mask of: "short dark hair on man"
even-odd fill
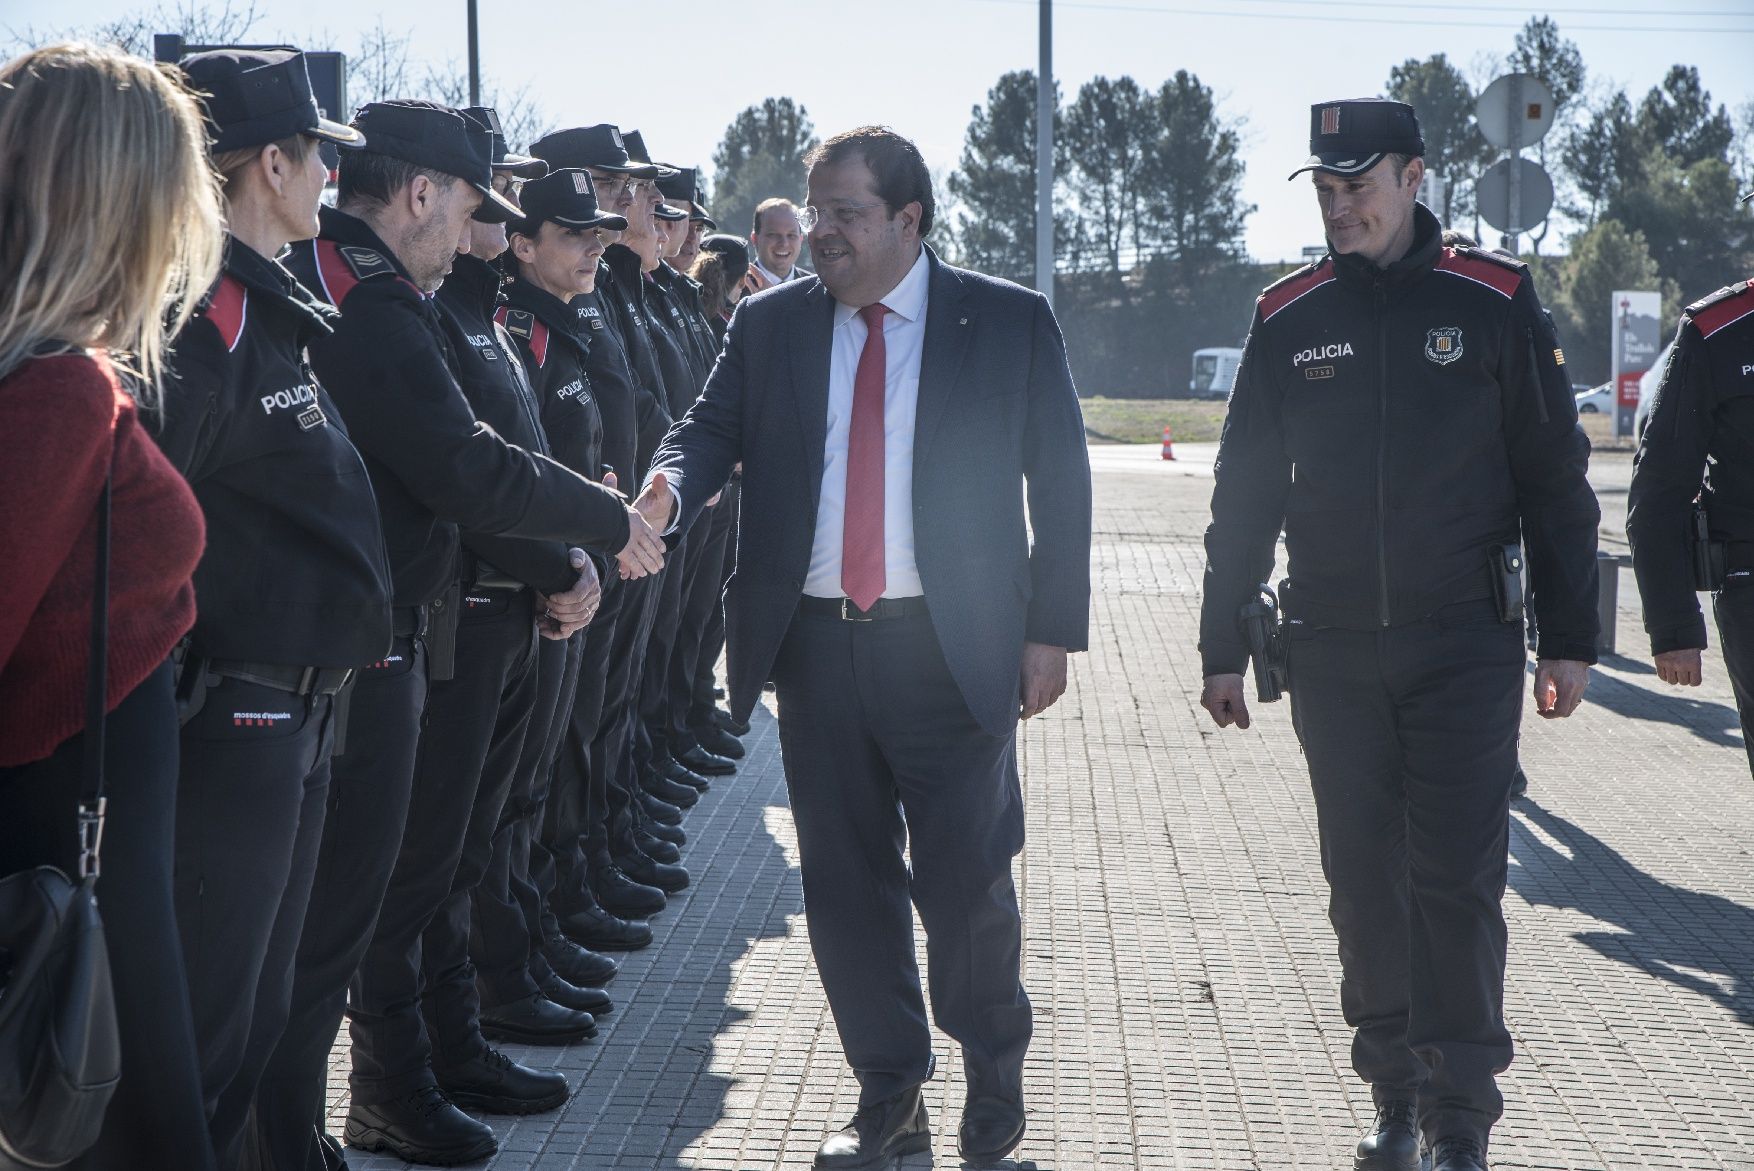
[[[797,205],[790,199],[783,197],[771,197],[760,202],[754,210],[752,228],[752,235],[759,235],[761,228],[762,217],[765,212],[783,208],[797,215]]]
[[[1392,152],[1387,155],[1388,160],[1392,163],[1398,185],[1410,162],[1416,157],[1421,157],[1408,153]]]
[[[921,207],[919,234],[924,238],[933,226],[935,207],[929,169],[915,144],[887,127],[871,125],[860,127],[835,135],[810,151],[804,159],[807,168],[813,170],[819,166],[836,164],[854,156],[862,158],[876,179],[876,189],[892,215],[907,203],[918,202]]]
[[[448,187],[457,178],[447,174],[369,150],[341,151],[337,184],[337,206],[367,200],[380,205],[389,205],[397,193],[419,176],[425,176],[441,187]]]

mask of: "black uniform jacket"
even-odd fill
[[[665,292],[675,311],[671,318],[677,331],[686,341],[691,360],[698,372],[702,387],[716,359],[719,346],[707,322],[702,305],[699,285],[685,274],[663,263],[653,274],[654,282]]]
[[[1560,348],[1523,264],[1479,250],[1443,247],[1436,218],[1418,204],[1416,241],[1406,257],[1383,270],[1354,255],[1330,255],[1268,288],[1259,299],[1223,430],[1209,527],[1201,636],[1205,674],[1241,673],[1247,658],[1236,615],[1272,570],[1276,537],[1283,527],[1291,575],[1284,607],[1290,618],[1312,625],[1367,630],[1416,622],[1449,603],[1492,597],[1492,547],[1525,542],[1542,657],[1594,662],[1597,631],[1595,548],[1599,509],[1586,477],[1589,445],[1580,430]]]
[[[528,451],[555,458],[537,412],[534,395],[514,345],[494,321],[499,306],[499,270],[476,256],[461,255],[435,297],[450,327],[453,350],[458,359],[459,383],[476,417],[508,441]],[[579,574],[570,567],[567,543],[462,530],[461,580],[468,582],[509,577],[549,594],[570,588]]]
[[[505,304],[498,309],[496,318],[516,346],[529,376],[552,457],[590,478],[601,479],[603,462],[603,423],[589,369],[590,329],[568,303],[526,281],[513,281],[505,287]],[[630,478],[625,487],[636,487]]]
[[[333,336],[310,345],[310,360],[340,409],[371,474],[387,540],[397,606],[429,604],[457,578],[458,528],[568,541],[613,552],[625,546],[629,530],[626,509],[614,495],[547,458],[511,445],[475,417],[457,382],[458,362],[442,312],[419,289],[366,223],[335,209],[323,208],[321,237],[294,247],[287,266],[342,313]]]
[[[390,575],[370,479],[330,400],[302,359],[306,342],[329,334],[333,311],[317,302],[281,266],[230,238],[223,274],[174,344],[158,441],[168,458],[190,482],[207,518],[207,545],[194,575],[198,612],[190,647],[200,656],[293,666],[356,668],[382,658],[390,644]]]
[[[648,312],[647,325],[663,376],[667,397],[666,404],[672,419],[681,418],[700,395],[706,372],[697,363],[680,307],[652,273],[644,276]]]
[[[636,465],[641,478],[674,418],[669,407],[670,398],[648,325],[649,310],[639,256],[618,243],[607,248],[596,287],[602,301],[609,309],[610,324],[618,331],[640,396],[636,402],[638,429]]]
[[[653,396],[639,388],[613,311],[605,301],[600,291],[575,296],[566,306],[574,319],[574,332],[587,339],[586,368],[603,428],[601,459],[603,470],[615,472],[620,490],[630,492],[637,487],[644,466],[638,463],[641,410],[655,410]],[[600,278],[608,272],[600,266]],[[510,294],[521,298],[522,291]]]
[[[1627,529],[1653,653],[1706,646],[1706,632],[1693,584],[1689,538],[1693,500],[1703,491],[1712,539],[1726,541],[1731,572],[1754,570],[1754,281],[1726,288],[1686,308],[1642,437],[1631,483]]]

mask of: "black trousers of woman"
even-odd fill
[[[178,767],[178,726],[170,665],[162,665],[122,701],[106,720],[106,795],[108,806],[97,893],[113,975],[122,1050],[121,1076],[96,1147],[69,1166],[82,1171],[207,1171],[215,1165],[205,1113],[172,887]],[[77,803],[82,780],[83,734],[64,742],[46,759],[0,770],[0,874],[50,864],[72,875],[77,869]]]

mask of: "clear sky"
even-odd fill
[[[1036,67],[1036,0],[793,0],[777,3],[635,0],[615,6],[590,0],[480,0],[484,74],[523,84],[557,125],[609,121],[641,130],[657,158],[706,165],[725,125],[739,109],[769,96],[789,95],[806,106],[820,133],[881,121],[916,139],[935,169],[954,167],[972,107],[1002,71]],[[1288,259],[1321,238],[1306,180],[1288,184],[1284,177],[1306,154],[1309,103],[1381,92],[1392,65],[1442,51],[1474,77],[1490,79],[1490,58],[1509,54],[1515,32],[1531,14],[1550,14],[1581,48],[1593,80],[1629,86],[1636,99],[1675,62],[1696,65],[1714,98],[1735,108],[1754,98],[1754,0],[1565,0],[1535,8],[1504,0],[1446,4],[1425,0],[1063,0],[1055,5],[1055,73],[1067,98],[1091,76],[1128,74],[1149,87],[1184,67],[1218,91],[1224,111],[1247,119],[1245,198],[1258,206],[1246,240],[1256,259]],[[463,62],[466,42],[464,0],[260,0],[256,36],[300,40],[309,47],[351,48],[380,17],[390,30],[409,32],[416,57]],[[150,6],[121,0],[0,0],[0,22],[46,29],[79,27]]]

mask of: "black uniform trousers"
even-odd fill
[[[534,698],[519,755],[492,842],[490,858],[480,883],[470,892],[472,923],[469,949],[482,1002],[495,1007],[522,999],[540,991],[529,967],[537,940],[519,895],[527,883],[531,825],[540,814],[547,787],[542,769],[543,756],[570,676],[575,687],[577,678],[576,644],[582,642],[582,633],[565,641],[541,639],[537,651]]]
[[[700,549],[708,524],[698,522],[669,549],[659,583],[660,597],[639,670],[637,697],[638,716],[633,729],[633,755],[634,775],[641,778],[648,769],[662,771],[671,758],[669,739],[670,711],[669,671],[683,622],[687,588],[697,571]]]
[[[533,702],[535,629],[532,590],[466,590],[458,620],[455,677],[432,684],[417,754],[407,824],[375,932],[350,985],[347,1010],[352,1046],[351,1087],[355,1102],[373,1104],[396,1100],[435,1080],[433,1065],[464,1062],[482,1050],[473,967],[468,956],[470,892],[486,870],[493,834],[511,780]]]
[[[634,619],[627,603],[644,592],[639,582],[626,582],[611,573],[598,612],[583,634],[578,677],[572,704],[559,713],[564,724],[553,763],[549,792],[539,833],[539,847],[532,850],[531,878],[549,910],[564,913],[579,909],[586,865],[585,840],[594,827],[600,827],[607,808],[605,772],[596,764],[595,754],[618,661],[614,656],[622,622]]]
[[[221,1166],[234,1166],[255,1087],[287,1022],[295,957],[316,867],[329,788],[333,700],[326,696],[304,696],[241,679],[218,676],[195,715],[182,727],[175,863],[176,904],[210,1129]]]
[[[1032,1013],[1020,979],[1021,923],[1010,867],[1025,838],[1013,734],[991,736],[974,721],[950,672],[926,615],[868,622],[800,614],[789,627],[774,665],[782,755],[799,844],[806,917],[812,947],[846,1057],[859,1078],[864,1106],[926,1081],[935,1066],[915,955],[910,895],[925,927],[933,1019],[963,1047],[970,1096],[1019,1100]]]
[[[586,858],[603,852],[622,853],[635,849],[632,830],[643,820],[638,800],[640,789],[633,751],[643,670],[647,660],[645,652],[661,608],[665,576],[670,572],[669,560],[661,572],[627,583],[626,597],[611,647],[603,713],[591,749],[591,775],[602,778],[601,784],[592,786],[591,796],[602,801],[602,808],[587,811]]]
[[[1515,771],[1525,663],[1522,623],[1502,623],[1492,601],[1446,606],[1427,620],[1373,632],[1292,625],[1289,663],[1293,719],[1308,760],[1342,974],[1343,1017],[1355,1029],[1352,1064],[1379,1104],[1396,1098],[1417,1102],[1422,1130],[1429,1139],[1468,1135],[1483,1144],[1503,1105],[1494,1077],[1510,1063],[1513,1048],[1501,1014],[1507,933],[1500,905],[1507,878],[1509,793]]]
[[[323,1129],[328,1061],[344,1012],[348,985],[374,932],[407,819],[415,755],[429,685],[424,638],[398,634],[386,658],[360,671],[351,685],[346,750],[332,759],[327,805],[313,883],[297,947],[287,1021],[257,1088],[246,1145],[246,1156],[257,1165],[281,1171],[319,1171],[327,1165],[318,1139]]]
[[[667,724],[663,730],[673,748],[684,752],[694,740],[692,728],[705,726],[712,718],[711,674],[713,663],[707,663],[707,711],[697,711],[700,660],[707,649],[713,617],[720,608],[723,585],[723,568],[731,533],[732,504],[728,487],[717,505],[698,521],[694,529],[696,546],[688,566],[677,636],[665,679]]]
[[[1754,770],[1754,582],[1738,578],[1714,595],[1714,610],[1720,634],[1720,647],[1732,684],[1751,770]]]
[[[178,739],[171,666],[158,667],[105,718],[107,815],[96,890],[114,985],[121,1054],[120,1077],[95,1146],[67,1166],[82,1171],[208,1171],[216,1165],[209,1140],[173,896],[172,864],[177,795]],[[0,767],[0,876],[42,865],[55,866],[70,876],[78,874],[77,804],[83,778],[84,735],[64,741],[46,758],[19,766]]]

